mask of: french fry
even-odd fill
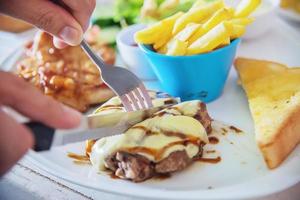
[[[234,9],[232,8],[223,8],[216,11],[216,12],[207,22],[203,24],[203,28],[206,30],[209,30],[214,27],[221,22],[229,19],[233,17],[234,11]]]
[[[229,45],[231,41],[230,37],[226,38],[217,48],[219,48]]]
[[[183,15],[178,19],[174,25],[173,32],[172,30],[173,35],[177,34],[179,32],[183,29],[184,29],[186,25],[193,22],[196,23],[200,22],[211,15],[217,10],[224,7],[225,6],[223,0],[216,0],[216,1],[203,7],[198,7],[194,9],[192,9]]]
[[[166,48],[174,43],[176,39],[177,39],[184,42],[189,40],[189,39],[201,25],[199,24],[193,23],[188,24],[182,31],[181,31],[177,34],[167,43],[165,48]]]
[[[158,53],[162,54],[166,54],[168,50],[167,47],[167,45],[165,45],[163,46],[158,49],[157,50]]]
[[[166,37],[170,37],[169,36],[172,31],[173,26],[176,21],[179,17],[183,15],[183,12],[179,12],[167,18],[143,30],[139,31],[135,34],[135,41],[138,43],[149,44],[153,44],[157,41],[162,39],[162,36]]]
[[[246,26],[250,24],[254,21],[254,18],[249,18],[249,17],[247,18],[235,18],[228,21],[232,23],[233,23],[233,24]]]
[[[173,38],[168,42],[166,46],[168,47],[175,44],[172,44],[177,40],[179,40],[185,42],[189,40],[189,39],[194,33],[201,25],[199,24],[193,23],[191,23],[187,25],[184,29],[174,36],[174,38]]]
[[[231,40],[241,37],[246,32],[246,26],[254,21],[254,19],[248,16],[260,5],[261,0],[241,0],[236,9],[225,6],[224,0],[197,0],[187,13],[180,12],[157,23],[135,34],[135,39],[137,43],[152,44],[155,51],[169,55],[190,55],[204,53],[230,44]],[[167,8],[178,4],[180,0],[168,0],[161,4],[161,8]]]
[[[161,23],[157,23],[143,30],[137,32],[134,36],[135,40],[137,43],[150,44],[154,43],[155,41],[159,39],[161,31],[162,24]]]
[[[190,55],[204,53],[211,51],[226,41],[228,41],[228,37],[229,38],[233,28],[232,29],[232,24],[227,22],[222,22],[216,26],[208,32],[193,43],[187,48],[187,53],[185,54]]]
[[[233,15],[233,9],[223,8],[221,8],[214,14],[213,15],[208,21],[204,23],[202,27],[199,27],[197,31],[192,35],[188,42],[191,44],[197,40],[199,38],[205,34],[211,29],[223,21],[230,19]]]
[[[235,12],[235,18],[238,18],[247,17],[260,5],[261,1],[262,0],[242,0],[238,5]]]
[[[246,31],[245,26],[233,24],[232,27],[232,32],[230,34],[230,38],[231,40],[241,37],[245,32]]]
[[[167,44],[167,43],[170,39],[172,36],[171,34],[167,33],[163,36],[162,37],[162,38],[158,40],[153,44],[153,48],[156,50],[157,50]]]
[[[189,24],[181,31],[176,35],[173,37],[176,39],[178,39],[182,41],[186,41],[194,34],[196,30],[200,28],[201,26],[200,24],[192,23]]]
[[[181,41],[177,39],[172,44],[172,46],[171,44],[169,48],[168,46],[168,50],[166,54],[169,55],[176,56],[180,56],[185,55],[187,49],[188,43],[183,41]]]

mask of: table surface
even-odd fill
[[[58,199],[71,199],[75,200],[80,199],[94,199],[113,200],[111,199],[127,200],[134,199],[129,197],[119,196],[97,191],[82,187],[76,185],[57,178],[42,170],[32,165],[24,155],[24,158],[15,165],[10,172],[0,179],[0,199],[47,199],[51,200]],[[300,62],[300,54],[289,47],[287,47],[284,39],[280,39],[280,35],[284,33],[289,32],[291,36],[289,39],[296,44],[300,46],[300,25],[293,26],[275,16],[272,28],[266,33],[265,37],[256,39],[255,42],[251,41],[251,40],[243,42],[239,49],[238,55],[263,59],[268,59],[281,62],[293,66],[299,66]],[[29,33],[17,34],[13,34],[2,32],[0,32],[0,63],[11,53],[17,48],[21,46],[28,38]],[[286,190],[276,194],[258,199],[261,200],[298,200],[300,197],[300,182],[298,184]],[[291,57],[282,56],[281,52],[277,49],[288,49]],[[257,50],[256,44],[260,42],[260,48]],[[280,25],[284,25],[284,29],[278,28]]]

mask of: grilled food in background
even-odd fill
[[[280,3],[280,7],[285,9],[289,9],[293,10],[299,14],[300,14],[300,1],[298,0],[281,0]]]
[[[211,133],[211,119],[208,114],[204,103],[197,101],[184,102],[167,108],[156,113],[151,117],[129,128],[124,134],[103,138],[96,141],[88,141],[86,150],[94,167],[101,172],[109,170],[113,172],[117,177],[130,180],[136,182],[140,182],[157,175],[168,174],[174,172],[181,171],[189,165],[196,159],[202,157],[202,148],[208,141],[207,133]]]
[[[235,68],[237,69],[243,87],[247,95],[250,109],[255,125],[256,140],[259,147],[269,168],[275,168],[279,166],[292,151],[300,141],[300,68],[289,68],[285,65],[273,62],[242,58],[238,58],[235,62]]]
[[[13,32],[17,33],[25,31],[30,29],[34,27],[32,25],[25,22],[21,20],[17,19],[4,15],[1,15],[0,13],[0,30],[11,32]]]
[[[38,88],[45,94],[53,97],[59,101],[82,112],[86,111],[91,105],[98,104],[104,102],[115,95],[101,80],[99,70],[92,62],[83,51],[80,46],[72,47],[70,46],[63,49],[56,49],[53,45],[51,36],[44,32],[38,32],[32,44],[28,45],[27,56],[19,62],[17,71],[18,75]],[[106,63],[113,64],[115,60],[115,54],[114,50],[104,44],[100,44],[96,41],[93,41],[92,37],[89,37],[89,42],[94,50],[103,58]]]

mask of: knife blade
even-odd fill
[[[52,147],[57,146],[83,141],[89,139],[99,139],[104,137],[111,136],[122,133],[135,124],[144,120],[152,115],[158,111],[173,105],[175,104],[173,103],[148,109],[129,112],[121,112],[109,114],[97,114],[93,115],[83,116],[81,123],[79,127],[75,129],[65,130],[57,129],[57,130],[39,122],[29,122],[24,124],[32,131],[35,138],[35,142],[34,151],[41,151],[48,150]]]

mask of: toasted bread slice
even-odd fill
[[[244,89],[247,95],[252,116],[255,124],[256,140],[259,147],[269,168],[276,168],[284,160],[300,141],[300,68],[292,68],[290,69],[284,65],[272,62],[241,58],[235,60],[235,67],[238,72]]]

